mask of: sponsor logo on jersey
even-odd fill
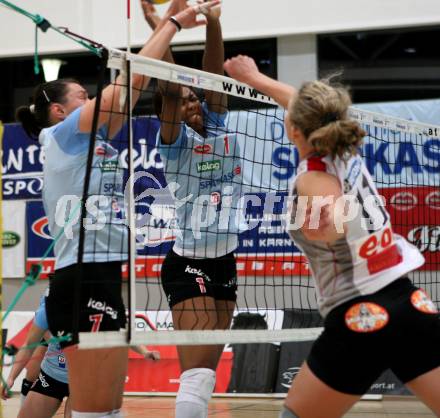
[[[185,269],[185,273],[187,273],[195,275],[200,276],[206,280],[206,281],[210,282],[211,280],[207,274],[205,273],[200,269],[194,268],[189,265],[187,265]]]
[[[291,367],[286,370],[286,371],[282,373],[282,377],[281,386],[282,386],[288,389],[291,387],[293,380],[300,370],[300,367]]]
[[[396,210],[405,211],[413,209],[417,204],[418,200],[415,194],[408,192],[399,192],[395,194],[390,198],[390,203]]]
[[[426,196],[425,201],[426,205],[428,205],[430,209],[440,210],[440,191],[433,191]]]
[[[90,297],[87,307],[91,308],[98,311],[101,311],[108,315],[113,319],[117,319],[118,317],[118,311],[107,305],[106,302],[97,301],[91,298]]]
[[[17,246],[20,242],[21,241],[20,236],[16,232],[10,231],[3,231],[2,236],[2,248],[11,248]]]
[[[112,197],[112,200],[111,207],[116,219],[123,219],[123,211],[119,204],[119,202],[118,198],[114,197]]]
[[[97,145],[95,148],[95,155],[102,157],[106,159],[114,159],[118,157],[118,151],[110,145],[104,142],[101,142],[103,143]]]
[[[237,285],[237,277],[235,276],[231,278],[230,278],[228,282],[223,284],[223,288],[224,287],[228,288],[233,287]]]
[[[105,157],[111,156],[113,154],[108,154],[107,152],[107,148],[105,146],[99,145],[95,147],[95,155]]]
[[[424,290],[418,289],[412,293],[411,298],[411,302],[414,307],[418,310],[424,313],[433,314],[437,314],[438,312],[436,305],[432,301]]]
[[[65,369],[66,367],[66,360],[64,356],[65,355],[58,355],[58,364],[59,368],[61,368]]]
[[[193,148],[193,152],[196,154],[210,154],[213,152],[213,148],[212,145],[208,144],[205,144],[201,145],[197,145]]]
[[[361,172],[361,162],[359,159],[355,159],[353,163],[349,169],[346,179],[344,179],[344,192],[347,193],[352,189],[358,177]]]
[[[200,173],[208,172],[217,171],[221,169],[222,165],[220,160],[211,160],[213,161],[199,162],[197,164],[197,172]]]
[[[241,168],[240,166],[236,166],[231,172],[224,174],[220,177],[216,177],[210,180],[201,181],[200,184],[200,189],[202,190],[211,187],[218,187],[220,184],[225,183],[232,182],[232,181],[236,175],[240,175],[241,173]]]
[[[346,311],[345,318],[346,327],[355,332],[364,333],[374,332],[383,328],[388,324],[389,316],[385,308],[377,304],[370,302],[365,302],[363,303],[359,303],[352,306]]]
[[[221,200],[221,196],[220,192],[212,192],[210,196],[210,203],[214,205],[216,205],[220,204]]]
[[[118,168],[118,162],[115,160],[111,160],[107,161],[103,161],[99,163],[99,166],[101,170],[101,172],[105,173],[106,172],[115,172]]]
[[[46,380],[42,373],[39,374],[39,379],[41,383],[42,387],[46,388],[49,387],[49,383]]]

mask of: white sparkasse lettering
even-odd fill
[[[90,307],[98,311],[101,311],[108,315],[113,319],[117,319],[119,313],[110,306],[107,306],[105,302],[97,301],[90,298],[87,307]]]

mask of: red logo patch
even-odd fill
[[[219,204],[221,200],[221,196],[219,192],[212,192],[210,198],[211,204],[217,205]]]
[[[203,154],[208,154],[212,153],[213,150],[212,145],[208,144],[203,144],[205,145],[198,145],[193,148],[193,152],[200,155]]]
[[[345,315],[345,322],[347,327],[354,332],[365,333],[377,331],[385,327],[388,322],[389,316],[385,308],[372,302],[365,302],[363,303],[359,303],[352,306],[348,309]]]
[[[433,314],[437,314],[438,310],[436,306],[424,290],[418,289],[412,293],[411,298],[411,302],[416,309],[424,313]]]

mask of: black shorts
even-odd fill
[[[121,269],[121,262],[108,262],[104,263],[86,263],[82,265],[82,278],[79,291],[79,332],[117,331],[125,327],[126,319],[125,309],[121,293],[122,278]],[[65,336],[74,332],[74,322],[77,318],[75,307],[78,309],[76,288],[79,271],[75,264],[55,271],[54,275],[50,279],[49,293],[46,299],[46,312],[50,332],[55,336]],[[78,335],[72,335],[72,341],[64,341],[60,343],[61,348],[78,343]]]
[[[401,278],[373,294],[356,298],[333,309],[325,319],[324,330],[312,347],[307,363],[314,374],[332,388],[343,393],[361,395],[366,392],[383,371],[390,368],[404,384],[440,365],[440,318],[436,307],[423,290],[416,288],[408,278]]]
[[[42,370],[40,369],[39,376],[32,386],[29,391],[36,392],[46,396],[58,399],[61,401],[65,398],[69,396],[69,389],[68,384],[57,380],[51,377]]]
[[[204,296],[212,297],[217,300],[226,300],[235,302],[237,297],[237,275],[236,262],[233,252],[219,258],[209,259],[193,259],[180,256],[170,249],[162,265],[161,275],[162,285],[170,307],[180,302],[197,297]]]

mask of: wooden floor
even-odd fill
[[[343,418],[435,418],[434,414],[414,398],[389,397],[379,401],[361,401]],[[209,417],[222,418],[277,418],[283,401],[279,399],[237,398],[214,398],[210,404]],[[174,398],[170,397],[125,397],[123,406],[124,418],[174,418]],[[16,418],[19,406],[19,397],[15,396],[7,401],[2,401],[2,418]],[[63,416],[63,408],[55,416],[59,418]]]

